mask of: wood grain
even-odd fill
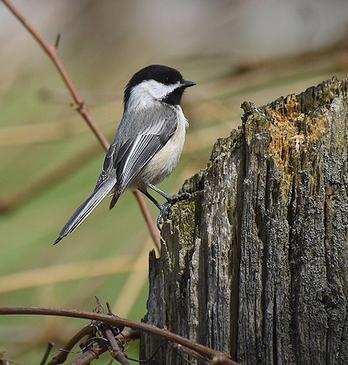
[[[150,254],[150,288],[147,321],[221,351],[230,353],[235,360],[242,364],[348,364],[348,326],[347,313],[348,291],[348,121],[347,82],[333,78],[298,95],[291,95],[259,108],[248,102],[243,103],[243,126],[228,137],[216,142],[208,166],[184,183],[183,190],[193,193],[193,199],[173,206],[171,216],[162,227],[161,257]],[[162,346],[150,363],[172,365],[186,362],[169,346]],[[142,358],[149,358],[161,343],[152,335],[144,335],[141,342]]]

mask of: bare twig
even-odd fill
[[[83,353],[77,358],[73,361],[72,365],[86,365],[90,364],[93,360],[97,359],[100,355],[106,351],[106,347],[99,347],[97,348],[89,349]]]
[[[154,223],[151,216],[150,212],[144,199],[141,193],[137,190],[135,190],[134,193],[138,202],[139,206],[144,218],[147,223],[148,229],[155,246],[157,253],[160,253],[160,239],[159,232]]]
[[[47,346],[46,350],[42,359],[40,365],[45,365],[49,355],[54,345],[53,343],[49,342]]]
[[[200,364],[208,365],[209,363],[206,357],[205,357],[201,355],[195,351],[187,348],[183,346],[178,344],[174,344],[173,347],[173,348],[179,352],[182,352],[200,361]]]
[[[87,325],[74,335],[60,351],[58,355],[54,356],[48,364],[49,365],[57,365],[61,364],[65,362],[68,356],[70,351],[72,350],[74,346],[86,336],[90,334],[94,331],[94,330],[93,326]]]
[[[84,101],[78,92],[67,72],[58,54],[57,49],[60,40],[60,36],[58,36],[54,46],[48,44],[28,21],[18,10],[12,3],[10,0],[2,0],[3,3],[20,22],[33,37],[51,60],[57,69],[71,96],[74,101],[74,107],[76,110],[82,117],[98,140],[106,151],[109,147],[109,143],[107,139],[99,129],[96,123],[92,117]],[[134,193],[139,204],[151,236],[154,241],[154,244],[159,253],[159,234],[143,197],[137,190]]]
[[[115,337],[123,344],[124,344],[132,340],[135,340],[140,338],[141,332],[138,330],[129,328],[125,327],[122,332],[118,335]]]
[[[62,348],[61,353],[53,358],[47,365],[56,365],[63,364],[66,360],[69,354],[73,348],[83,337],[88,336],[93,336],[94,326],[89,325],[84,327],[71,338],[67,345]],[[99,346],[97,347],[89,348],[85,348],[83,353],[74,360],[73,365],[77,365],[88,364],[94,360],[107,351],[107,346]],[[114,339],[123,346],[130,341],[134,340],[140,337],[140,331],[127,328],[125,328],[122,332],[117,335]],[[91,332],[87,331],[88,328]]]
[[[99,130],[95,122],[89,112],[83,100],[79,94],[75,86],[71,80],[57,52],[57,48],[48,44],[34,28],[29,22],[18,10],[9,0],[1,0],[4,4],[34,38],[56,67],[66,86],[70,93],[70,94],[74,101],[76,108],[78,112],[83,118],[103,147],[106,149],[110,146],[106,138]]]
[[[88,349],[75,360],[72,365],[81,365],[88,364],[99,357],[101,355],[105,352],[107,351],[107,346],[100,346],[96,348],[92,348]],[[119,343],[124,344],[132,340],[139,338],[140,334],[141,333],[137,330],[133,330],[125,329],[115,337],[116,341],[121,342]]]
[[[225,359],[225,365],[237,365],[237,363],[232,360],[225,354],[194,342],[188,339],[164,329],[161,329],[155,326],[136,321],[125,319],[111,315],[97,313],[84,311],[51,308],[37,307],[0,307],[0,315],[46,315],[94,320],[104,322],[114,326],[123,327],[128,327],[149,333],[163,338],[170,342],[180,344],[183,348],[187,348],[196,352],[202,356],[212,359],[216,358]]]
[[[54,47],[56,50],[58,49],[61,37],[61,34],[59,33],[56,38],[55,44]]]
[[[105,330],[105,335],[109,342],[111,348],[110,349],[111,356],[119,362],[120,364],[125,365],[130,365],[130,363],[121,349],[112,331],[109,328]]]

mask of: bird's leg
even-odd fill
[[[146,185],[152,190],[156,192],[166,199],[167,201],[171,200],[171,196],[166,193],[156,186],[151,184]]]
[[[191,194],[186,192],[181,193],[176,195],[171,196],[166,193],[156,186],[151,184],[146,185],[151,189],[159,194],[166,199],[168,203],[172,203],[170,204],[172,205],[179,201],[189,199],[191,198]]]
[[[189,199],[191,198],[191,194],[190,194],[186,192],[176,195],[172,196],[170,196],[166,193],[157,187],[151,184],[146,185],[159,194],[167,200],[168,201],[163,204],[159,206],[158,206],[160,210],[160,213],[157,220],[157,225],[159,229],[164,219],[168,219],[169,213],[169,211],[172,206],[173,205],[179,201]],[[147,196],[151,196],[147,191]],[[149,198],[152,200],[154,198]]]
[[[162,206],[153,196],[152,197],[149,193],[146,189],[147,188],[139,188],[140,191],[149,199],[154,203],[159,210],[163,209],[162,208]]]
[[[168,202],[164,204],[161,205],[146,189],[147,188],[138,188],[139,190],[140,191],[155,204],[160,211],[160,213],[157,219],[157,227],[159,231],[160,229],[163,218],[162,216],[162,212],[166,211],[166,216],[168,215],[168,211],[170,207],[169,205],[168,207],[166,209],[165,205],[169,203]]]

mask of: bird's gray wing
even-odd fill
[[[126,131],[123,143],[119,149],[115,160],[115,164],[117,180],[117,189],[121,191],[125,190],[134,180],[156,153],[162,149],[174,133],[177,127],[177,119],[175,115],[172,111],[153,109],[143,114],[139,114],[132,116],[136,119],[133,124],[131,120],[128,124],[129,128],[133,128]]]
[[[98,180],[96,184],[95,191],[96,191],[107,178],[110,174],[110,170],[111,170],[114,164],[114,157],[116,152],[116,148],[117,142],[116,144],[116,139],[114,139],[113,143],[110,145],[105,157],[102,168],[102,170],[99,176]]]

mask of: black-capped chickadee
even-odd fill
[[[100,175],[93,193],[76,211],[65,225],[54,243],[57,243],[79,226],[106,196],[112,196],[110,210],[115,205],[120,196],[127,188],[138,189],[148,197],[161,210],[176,201],[188,197],[185,193],[179,196],[171,197],[155,186],[173,172],[177,164],[182,151],[185,138],[185,133],[188,123],[180,106],[182,96],[184,91],[187,87],[194,86],[194,82],[184,80],[180,72],[173,68],[161,65],[150,65],[135,73],[126,86],[124,94],[124,113],[115,135],[114,139],[107,152]],[[148,187],[163,196],[167,201],[167,205],[160,205],[155,198],[149,194]]]

